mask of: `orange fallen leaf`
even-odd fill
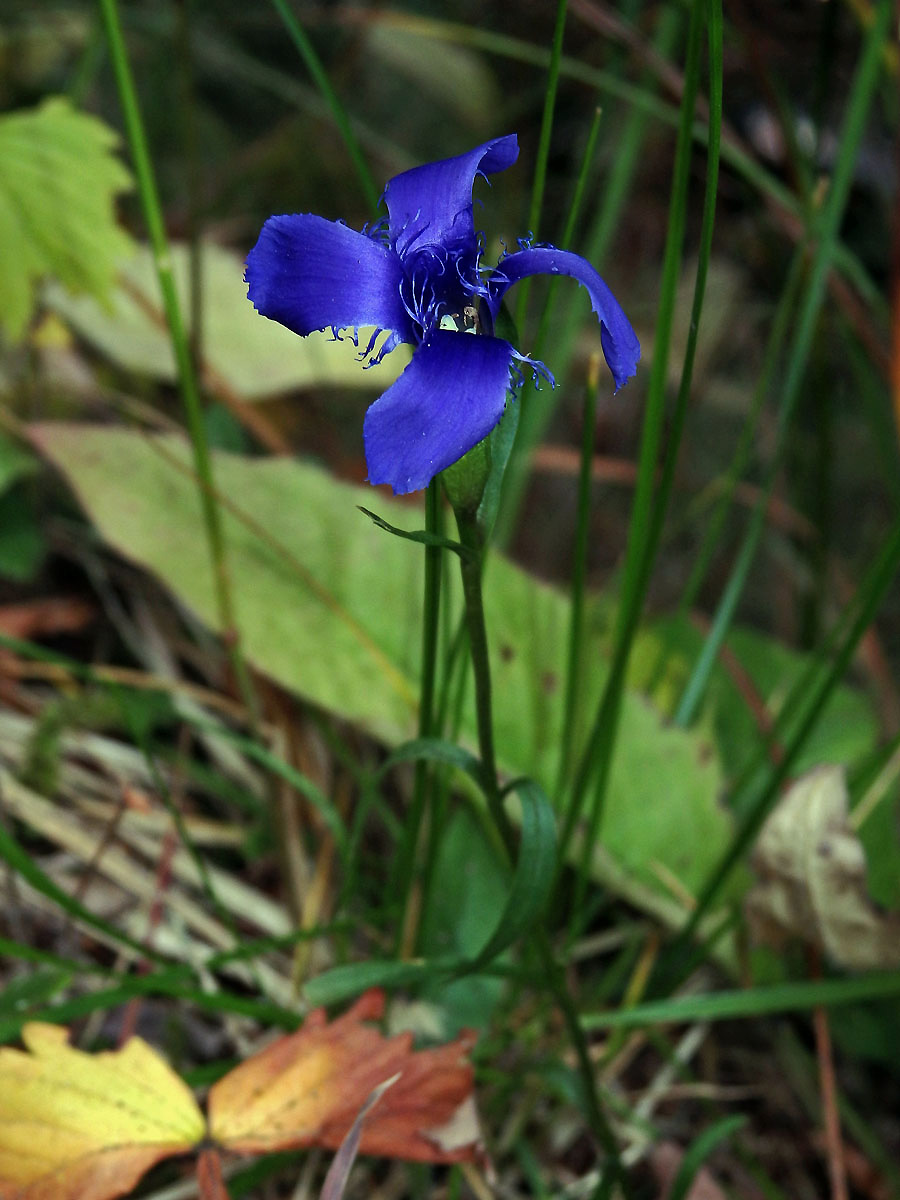
[[[212,1087],[208,1100],[210,1137],[223,1147],[244,1154],[313,1146],[337,1149],[371,1091],[396,1073],[401,1076],[381,1099],[363,1128],[360,1152],[423,1161],[473,1160],[478,1128],[462,1121],[460,1135],[454,1135],[452,1123],[472,1089],[472,1069],[465,1057],[474,1042],[474,1035],[466,1032],[450,1044],[414,1053],[411,1033],[385,1039],[374,1027],[361,1023],[382,1017],[384,996],[375,990],[365,993],[348,1012],[328,1025],[323,1009],[310,1014],[300,1031],[279,1039],[232,1071]]]
[[[432,1162],[472,1161],[480,1157],[480,1143],[472,1096],[472,1069],[466,1057],[475,1037],[465,1033],[448,1045],[414,1052],[408,1033],[388,1039],[363,1022],[381,1017],[385,1000],[379,991],[365,993],[347,1013],[329,1024],[322,1009],[311,1013],[300,1031],[280,1038],[230,1072],[210,1090],[208,1125],[187,1086],[143,1040],[132,1037],[121,1050],[89,1054],[69,1046],[65,1028],[33,1023],[22,1030],[27,1052],[0,1048],[0,1200],[112,1200],[127,1193],[150,1167],[166,1158],[213,1144],[223,1151],[246,1154],[312,1146],[338,1148],[373,1090],[391,1076],[400,1074],[362,1125],[360,1152]],[[203,1196],[224,1196],[217,1153],[203,1148],[198,1163]]]

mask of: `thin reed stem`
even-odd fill
[[[569,803],[561,840],[561,858],[563,862],[589,788],[593,785],[593,797],[576,886],[573,921],[577,921],[587,885],[591,850],[598,836],[617,734],[626,670],[644,598],[649,573],[647,569],[647,546],[653,528],[658,464],[663,429],[668,362],[682,254],[692,156],[694,112],[700,72],[700,54],[704,24],[703,5],[692,6],[685,72],[685,83],[673,179],[669,223],[648,399],[641,440],[637,484],[627,547],[613,658],[608,679],[600,700],[583,757],[575,776],[573,801]]]
[[[583,660],[584,605],[586,582],[586,570],[591,507],[591,474],[596,428],[597,397],[602,357],[594,353],[589,365],[587,382],[584,393],[582,416],[582,440],[576,509],[577,519],[572,570],[571,603],[566,674],[564,711],[556,785],[554,795],[561,798],[571,767],[571,759],[578,708],[577,700],[583,676]]]
[[[117,0],[99,0],[123,113],[127,138],[134,166],[143,213],[149,236],[177,370],[179,385],[191,442],[204,526],[211,559],[219,622],[239,688],[249,711],[255,713],[257,704],[239,645],[221,517],[214,484],[212,464],[190,344],[175,284],[170,251],[157,187],[136,89],[123,37]]]
[[[373,212],[378,203],[379,195],[361,148],[352,128],[348,114],[333,88],[321,61],[303,27],[285,0],[272,0],[273,5],[281,19],[289,36],[297,49],[331,113],[355,169],[369,209]]]
[[[558,0],[554,32],[546,85],[544,91],[544,102],[540,135],[534,175],[528,223],[529,236],[537,238],[541,215],[553,125],[554,113],[560,73],[568,0]],[[519,285],[515,320],[518,328],[523,328],[529,292],[529,280]]]

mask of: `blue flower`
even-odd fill
[[[639,341],[611,290],[583,257],[551,246],[520,243],[521,249],[505,255],[491,272],[481,266],[482,243],[474,228],[472,190],[476,176],[488,176],[510,167],[518,157],[517,137],[509,134],[457,157],[423,165],[398,175],[387,184],[383,198],[389,215],[360,232],[310,213],[269,217],[246,261],[247,294],[259,312],[303,336],[330,327],[337,337],[341,330],[373,325],[379,331],[360,354],[370,367],[401,342],[415,347],[413,357],[398,379],[367,410],[363,435],[370,483],[389,483],[397,494],[419,490],[479,442],[499,423],[511,390],[523,382],[523,366],[553,381],[544,365],[518,352],[509,342],[494,335],[494,323],[508,288],[533,274],[568,275],[585,287],[601,324],[601,344],[617,389],[635,373],[640,353]],[[376,349],[379,333],[388,334]]]

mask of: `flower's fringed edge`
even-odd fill
[[[511,347],[513,360],[510,365],[511,378],[510,383],[511,390],[522,387],[526,381],[526,375],[523,367],[531,367],[531,379],[535,386],[539,390],[541,380],[546,381],[554,390],[556,386],[555,378],[552,373],[541,360],[534,359],[517,351],[514,347]]]
[[[332,340],[341,342],[348,339],[352,342],[359,352],[356,357],[365,370],[381,363],[384,357],[401,343],[402,339],[397,333],[377,326],[372,333],[366,346],[360,351],[359,346],[359,326],[329,326],[322,329],[330,329]],[[376,344],[381,336],[387,332],[388,335],[383,343],[374,354]]]
[[[360,232],[371,240],[386,247],[390,247],[389,226],[389,219],[386,215],[382,215],[371,222],[364,224]]]

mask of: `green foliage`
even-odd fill
[[[415,733],[415,700],[420,648],[421,559],[419,549],[393,537],[378,536],[355,506],[371,501],[371,491],[343,484],[311,465],[284,460],[252,460],[219,454],[215,463],[216,484],[227,501],[225,524],[243,650],[249,663],[309,700],[352,721],[393,745]],[[671,899],[672,877],[689,892],[698,888],[729,838],[730,820],[717,801],[723,777],[715,745],[706,730],[669,729],[647,699],[626,691],[619,748],[611,778],[603,829],[603,847],[592,861],[598,877],[676,922],[683,908]],[[186,468],[188,449],[179,438],[148,438],[124,430],[50,424],[34,428],[37,440],[66,475],[99,530],[111,545],[150,569],[209,625],[216,625],[213,575],[202,539],[197,491]],[[569,604],[563,596],[494,554],[487,565],[485,603],[492,644],[496,738],[500,765],[513,775],[528,775],[550,790],[557,771],[563,706],[561,687]],[[585,655],[594,666],[585,686],[586,711],[590,711],[608,670],[601,636],[586,641]],[[422,518],[416,507],[384,499],[378,507],[398,529],[421,528]],[[464,738],[474,742],[475,712],[469,704],[464,711]],[[166,521],[159,521],[159,496],[166,496]],[[234,505],[252,518],[236,519]]]
[[[26,582],[34,578],[44,558],[46,551],[46,541],[33,509],[32,498],[23,485],[17,485],[0,494],[0,577],[16,582]]]
[[[105,298],[121,259],[131,250],[131,239],[115,222],[114,197],[131,186],[130,174],[112,152],[118,139],[114,132],[96,118],[76,111],[64,98],[52,97],[33,110],[0,116],[0,260],[4,265],[4,284],[0,305],[0,326],[13,341],[21,337],[34,308],[36,284],[45,277],[57,278],[66,288]]]

